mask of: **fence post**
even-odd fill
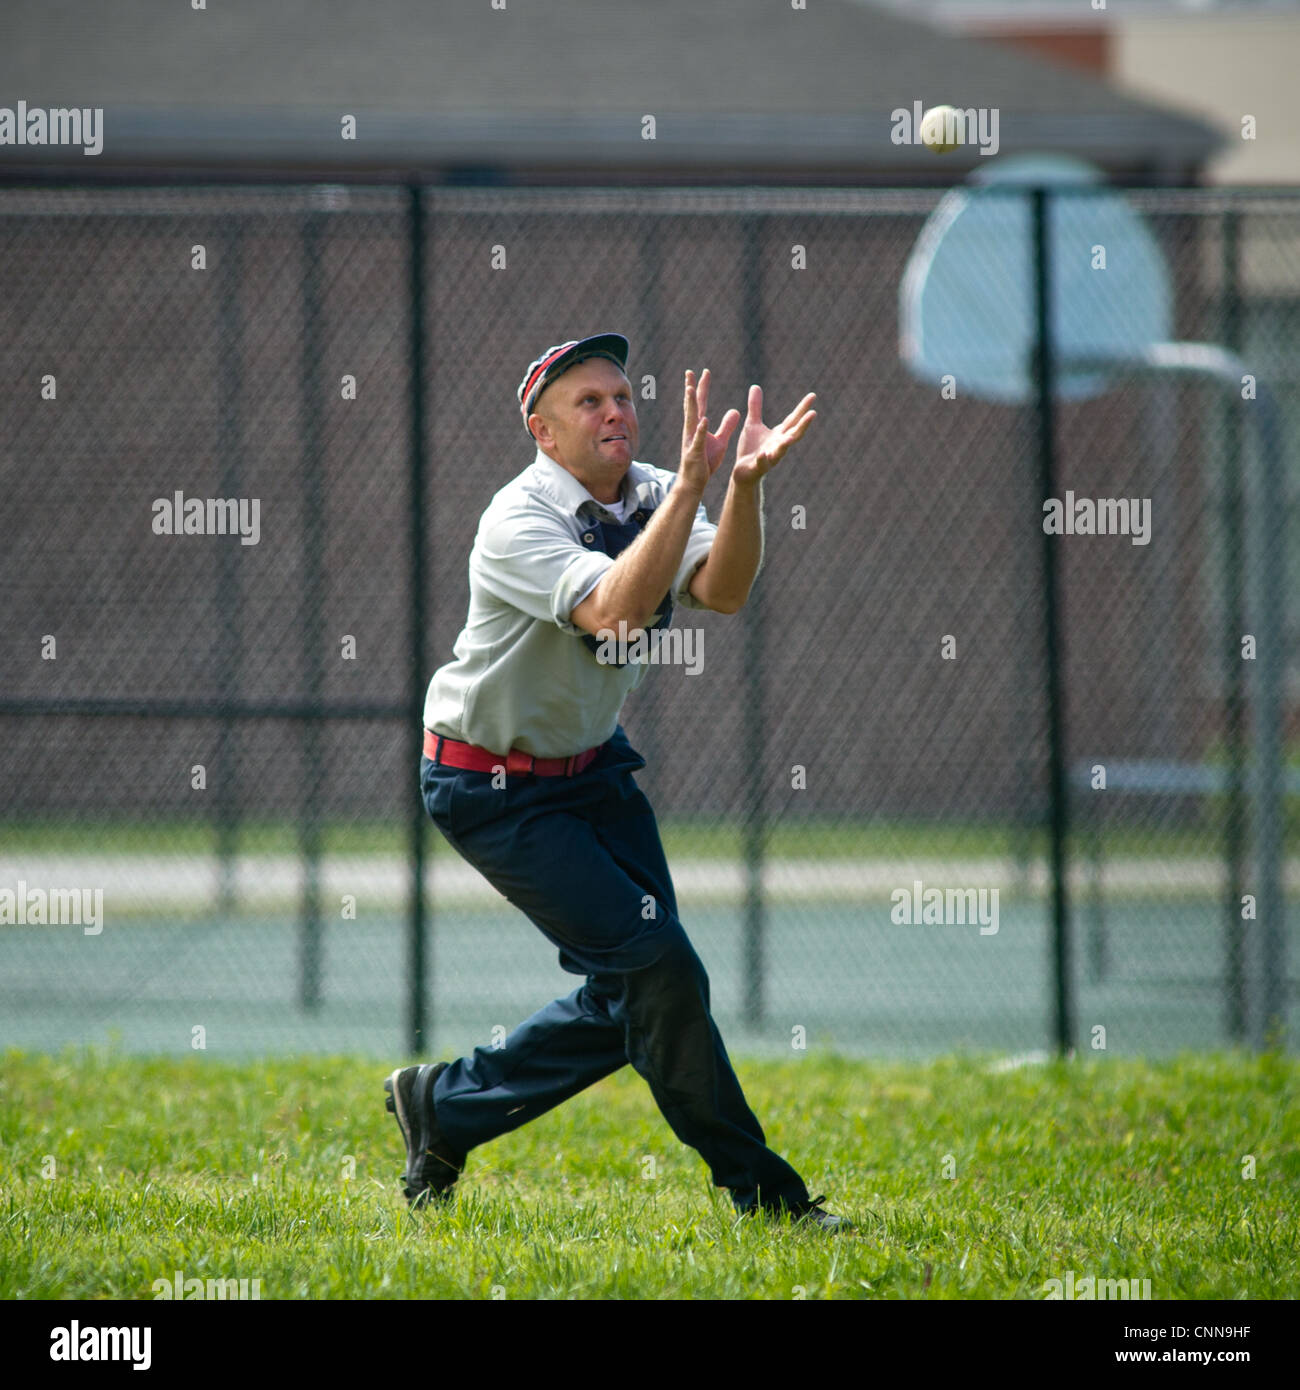
[[[322,382],[322,304],[320,262],[323,213],[313,211],[306,213],[302,238],[303,269],[302,420],[303,446],[302,537],[302,639],[304,693],[309,715],[302,723],[303,792],[299,824],[299,839],[303,870],[300,930],[300,1003],[306,1011],[318,1008],[321,997],[323,934],[320,898],[321,800],[323,781],[320,714],[323,685],[323,563],[322,426],[325,404]]]
[[[742,723],[741,769],[746,780],[743,790],[742,832],[745,875],[744,940],[744,1016],[747,1027],[757,1030],[764,1018],[765,935],[766,919],[763,880],[766,833],[766,784],[770,771],[767,758],[766,725],[763,703],[764,618],[763,583],[756,583],[744,610],[745,717]],[[750,383],[763,382],[762,266],[761,261],[763,218],[755,213],[744,217],[742,231],[742,275],[745,393]]]
[[[667,215],[656,215],[652,212],[644,220],[640,248],[638,305],[642,326],[641,341],[634,345],[634,357],[653,365],[656,378],[656,406],[673,399],[671,392],[666,398],[661,388],[669,378],[660,355],[663,342],[662,319],[663,252],[660,244]],[[652,783],[660,776],[660,754],[665,742],[661,735],[661,700],[664,684],[651,678],[642,683],[637,692],[637,720],[634,743],[647,765],[643,780]],[[662,446],[658,423],[662,417],[661,408],[654,411],[656,444]],[[665,451],[661,467],[677,461]],[[667,432],[669,446],[674,443],[671,428]],[[669,421],[675,421],[677,415],[669,413]],[[634,401],[639,393],[633,384]],[[679,613],[676,620],[683,621],[685,615]],[[647,452],[646,457],[656,457],[655,453]],[[651,792],[652,803],[659,799]]]
[[[215,679],[222,713],[219,717],[215,782],[213,792],[216,823],[217,915],[228,920],[236,908],[237,831],[240,819],[238,788],[238,722],[229,709],[239,698],[243,664],[243,596],[240,575],[240,547],[224,545],[217,550],[217,611],[220,616],[223,646],[218,650]],[[243,231],[238,215],[232,213],[220,271],[219,420],[219,455],[221,462],[221,497],[238,498],[242,491],[243,431],[242,425],[243,373],[243,335],[239,299],[243,273]]]
[[[1249,782],[1254,856],[1253,867],[1257,917],[1246,943],[1251,956],[1252,1006],[1248,1029],[1252,1048],[1261,1051],[1285,1047],[1288,994],[1284,843],[1284,750],[1286,551],[1286,478],[1280,414],[1270,389],[1257,382],[1254,410],[1259,427],[1259,466],[1249,470],[1246,495],[1247,549],[1253,560],[1251,622],[1258,649],[1252,675],[1253,756]]]
[[[411,776],[419,766],[423,741],[423,708],[428,674],[426,668],[426,560],[425,353],[425,217],[422,187],[412,183],[408,188],[410,340],[410,371],[411,377],[409,463],[410,514],[410,605],[408,723]],[[413,1058],[423,1053],[428,1023],[426,1015],[426,922],[424,885],[427,836],[427,812],[418,794],[413,800],[409,824],[410,886],[407,1050]]]
[[[1061,667],[1059,566],[1056,540],[1043,528],[1043,567],[1046,671],[1048,709],[1050,840],[1052,887],[1052,970],[1054,978],[1054,1032],[1058,1052],[1064,1057],[1072,1049],[1074,1028],[1068,928],[1068,789],[1065,778],[1063,688]],[[1038,187],[1032,191],[1036,333],[1036,368],[1040,486],[1042,503],[1055,496],[1055,427],[1054,412],[1056,376],[1051,314],[1052,290],[1048,217],[1050,209],[1046,188]]]
[[[1244,892],[1247,812],[1245,796],[1245,668],[1240,649],[1241,635],[1246,631],[1243,540],[1243,451],[1239,401],[1222,402],[1224,441],[1222,467],[1224,546],[1223,570],[1225,622],[1223,647],[1226,685],[1224,714],[1228,767],[1224,830],[1226,893],[1224,904],[1225,1031],[1230,1041],[1243,1042],[1246,1030],[1245,945],[1240,903]],[[1238,213],[1231,208],[1223,213],[1222,229],[1223,339],[1230,352],[1241,353],[1241,306],[1239,290]]]

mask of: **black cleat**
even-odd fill
[[[783,1201],[776,1207],[753,1207],[746,1210],[743,1215],[752,1216],[760,1213],[769,1218],[778,1221],[788,1216],[792,1225],[802,1229],[815,1228],[829,1234],[842,1234],[858,1230],[856,1225],[844,1217],[825,1211],[822,1205],[826,1199],[823,1195],[790,1206]]]
[[[836,1215],[824,1210],[822,1205],[826,1200],[825,1196],[818,1196],[797,1207],[791,1212],[792,1222],[802,1227],[815,1227],[829,1234],[841,1234],[854,1231],[858,1228],[845,1217]]]
[[[466,1156],[455,1152],[445,1142],[437,1126],[432,1094],[435,1081],[448,1064],[444,1062],[396,1069],[384,1082],[387,1110],[394,1115],[401,1131],[407,1152],[403,1181],[404,1196],[413,1207],[447,1199],[464,1166]]]

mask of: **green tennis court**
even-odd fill
[[[389,1058],[403,1051],[407,928],[399,910],[367,910],[363,895],[356,920],[325,921],[317,939],[320,1003],[305,1009],[299,1001],[303,941],[293,910],[218,915],[105,913],[104,930],[91,936],[78,926],[9,926],[0,930],[7,999],[0,1040],[5,1046],[54,1051],[70,1044],[116,1044],[129,1051],[184,1053],[194,1047],[197,1027],[208,1053],[245,1056],[268,1051],[358,1052]],[[995,925],[895,923],[887,891],[859,901],[829,901],[833,879],[816,895],[778,894],[767,910],[762,938],[764,983],[761,1019],[747,1017],[744,1002],[746,923],[741,901],[712,901],[726,892],[679,889],[683,919],[710,973],[717,1017],[734,1052],[796,1055],[800,1044],[879,1056],[927,1056],[963,1049],[1015,1054],[1049,1048],[1050,953],[1047,902],[1034,888],[999,892]],[[1079,1040],[1089,1046],[1096,1026],[1105,1028],[1105,1051],[1124,1054],[1174,1052],[1224,1043],[1223,910],[1194,882],[1151,860],[1143,876],[1129,863],[1130,894],[1105,897],[1105,977],[1095,978],[1090,904],[1077,905],[1073,952]],[[554,949],[520,914],[499,899],[465,900],[431,908],[430,1055],[485,1044],[579,980],[560,971]],[[910,866],[895,866],[894,880],[910,889]],[[1288,959],[1300,955],[1293,910]]]

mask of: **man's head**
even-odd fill
[[[603,352],[602,338],[571,345],[580,351],[561,355],[550,371],[536,363],[529,373],[542,379],[531,384],[527,375],[519,393],[527,427],[542,452],[576,476],[600,501],[614,501],[639,444],[639,428],[630,384],[619,362]],[[627,341],[618,339],[614,350]]]
[[[628,340],[620,333],[603,333],[549,347],[529,365],[516,391],[525,427],[533,437],[533,431],[528,421],[540,396],[553,381],[576,364],[593,356],[603,356],[615,363],[621,370],[625,368],[630,348]]]

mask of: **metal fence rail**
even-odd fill
[[[480,882],[424,822],[415,776],[423,690],[465,619],[467,556],[481,509],[532,458],[513,400],[522,366],[548,343],[610,328],[629,336],[643,460],[675,468],[683,368],[710,366],[717,415],[759,380],[774,412],[817,390],[816,431],[766,483],[767,557],[744,615],[680,614],[700,635],[703,671],[652,671],[624,712],[667,843],[687,927],[699,946],[732,1047],[786,1053],[805,1044],[897,1055],[1073,1046],[1156,1052],[1295,1036],[1299,806],[1282,784],[1297,756],[1300,631],[1278,597],[1297,592],[1295,437],[1300,406],[1300,197],[1134,191],[1172,272],[1179,340],[1223,345],[1253,378],[1244,402],[1203,381],[1119,371],[1095,401],[1055,401],[1048,351],[1037,405],[991,405],[909,377],[898,360],[898,280],[937,193],[197,187],[0,190],[0,461],[5,660],[0,675],[0,1044],[47,1048],[113,1039],[137,1049],[459,1051],[571,985],[533,928]],[[1044,536],[1042,498],[1063,492],[1150,501],[1151,536]],[[1276,405],[1279,471],[1267,474],[1251,404],[1264,396]],[[1255,698],[1262,659],[1282,691],[1271,744]],[[1264,504],[1288,548],[1262,556],[1245,519]],[[67,920],[74,890],[103,898],[100,923]],[[1124,767],[1174,768],[1172,783],[1124,787]],[[1062,694],[1052,745],[1051,680]]]

